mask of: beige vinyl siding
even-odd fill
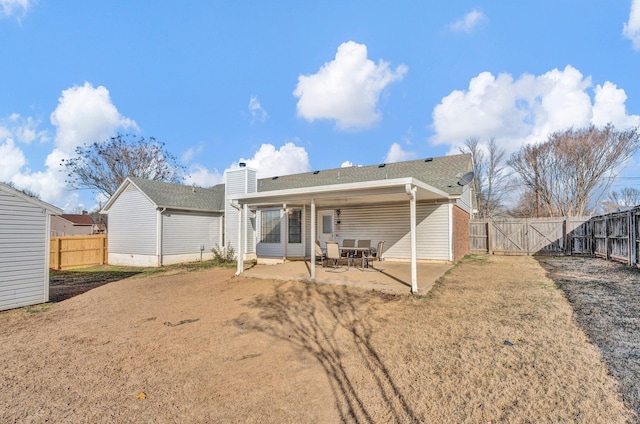
[[[162,251],[163,255],[187,254],[191,253],[200,254],[200,245],[204,245],[204,252],[209,253],[216,245],[220,246],[222,244],[220,238],[220,215],[216,216],[209,213],[204,213],[180,211],[164,211],[162,219],[163,224],[162,237]]]
[[[157,212],[155,207],[134,185],[129,185],[109,210],[109,220],[108,243],[110,253],[141,255],[157,255]]]
[[[336,226],[336,233],[335,237],[340,243],[347,238],[371,240],[371,245],[376,246],[378,241],[385,240],[384,256],[388,258],[403,259],[410,259],[410,220],[409,201],[405,204],[371,205],[348,208],[341,208],[340,224]],[[425,260],[450,260],[450,238],[448,204],[430,204],[418,203],[417,208],[417,258]]]
[[[11,194],[0,191],[0,310],[14,308],[48,301],[48,279],[47,258],[48,222],[49,216],[43,208]]]

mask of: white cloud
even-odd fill
[[[265,122],[268,116],[266,111],[261,105],[256,96],[251,96],[248,107],[251,115],[251,124],[255,123],[256,121],[261,122]]]
[[[198,164],[195,164],[189,167],[188,174],[184,179],[184,183],[188,185],[194,185],[208,188],[216,185],[223,182],[223,175],[216,170],[210,171],[202,165]]]
[[[0,17],[9,17],[16,16],[19,22],[21,17],[25,15],[32,5],[37,2],[33,0],[0,0]]]
[[[89,144],[102,141],[115,134],[118,129],[137,129],[136,123],[132,120],[121,115],[110,99],[109,91],[103,86],[94,87],[86,81],[83,86],[75,86],[63,91],[57,107],[51,115],[51,123],[57,127],[56,144],[59,149],[68,154],[72,155],[77,147],[83,144]]]
[[[26,163],[25,157],[21,149],[17,147],[12,138],[5,138],[4,141],[0,142],[0,180],[5,182],[9,181],[14,182],[13,179],[15,176]]]
[[[55,146],[47,156],[42,170],[36,171],[28,168],[24,153],[16,146],[14,139],[30,144],[33,140],[48,141],[47,131],[37,129],[40,123],[30,117],[25,118],[16,113],[0,121],[0,179],[11,181],[20,187],[34,191],[45,201],[55,204],[66,210],[71,210],[78,206],[79,197],[78,193],[67,190],[65,181],[66,175],[60,162],[73,156],[77,146],[103,140],[115,134],[117,130],[137,127],[134,121],[121,115],[111,101],[108,90],[101,86],[95,88],[87,82],[82,86],[75,86],[63,91],[57,107],[51,115],[51,123],[56,127]],[[30,164],[33,168],[37,164]]]
[[[568,128],[610,122],[620,128],[627,128],[638,122],[639,115],[627,115],[624,105],[626,94],[609,81],[595,87],[593,102],[590,94],[591,78],[585,77],[575,68],[568,66],[563,70],[555,69],[539,76],[526,74],[515,80],[510,74],[501,74],[496,77],[486,71],[471,79],[467,90],[455,90],[443,99],[433,110],[433,126],[436,134],[430,139],[437,144],[450,144],[455,152],[468,137],[493,138],[509,152],[514,151],[524,143],[543,141],[552,132]]]
[[[402,146],[398,143],[393,143],[390,148],[387,154],[385,159],[385,163],[389,163],[398,162],[416,159],[417,156],[415,152],[403,150]]]
[[[262,144],[259,149],[251,159],[240,159],[240,162],[244,162],[250,167],[256,169],[258,178],[264,178],[281,175],[286,175],[310,171],[310,167],[308,155],[305,148],[296,146],[293,142],[288,142],[278,149],[271,144]],[[237,161],[229,168],[234,168],[238,166]]]
[[[623,30],[623,35],[627,38],[632,41],[633,47],[636,50],[640,50],[640,0],[633,0],[630,11],[629,18],[628,22],[624,23]]]
[[[470,32],[480,23],[487,19],[483,12],[482,12],[475,9],[468,13],[462,18],[450,24],[449,27],[450,30],[456,32]]]
[[[335,58],[330,62],[325,63],[316,74],[299,76],[297,85],[293,94],[299,99],[297,105],[297,115],[311,122],[317,119],[335,120],[338,128],[343,130],[350,129],[364,129],[370,127],[380,119],[381,115],[377,107],[381,93],[388,85],[395,81],[402,80],[408,69],[405,65],[400,65],[394,70],[390,69],[389,63],[380,60],[377,65],[371,60],[367,58],[367,45],[349,41],[339,45]]]
[[[38,140],[42,142],[50,140],[45,130],[38,130],[40,122],[30,117],[22,117],[19,113],[15,113],[4,119],[0,119],[0,139],[8,137],[12,137],[16,141],[27,144],[29,144],[35,140]]]
[[[202,152],[203,150],[203,145],[200,145],[196,147],[191,147],[185,151],[181,157],[181,161],[184,163],[188,163],[192,160],[194,156]]]

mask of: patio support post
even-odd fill
[[[311,262],[310,266],[311,272],[311,279],[315,280],[316,276],[315,263],[316,258],[315,253],[316,228],[316,210],[315,199],[311,198],[310,202],[311,206],[310,215],[311,213],[311,230],[310,241]]]
[[[418,292],[417,281],[417,250],[416,227],[416,196],[417,188],[407,184],[406,191],[410,198],[410,239],[411,261],[411,290],[414,294]]]
[[[243,211],[242,207],[231,202],[230,205],[238,211],[238,232],[237,237],[238,235],[237,252],[237,268],[236,275],[240,274],[244,271],[243,267],[244,255],[244,244],[242,241]]]

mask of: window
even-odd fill
[[[280,243],[280,210],[264,210],[261,214],[261,243]]]
[[[326,215],[322,215],[322,233],[325,234],[332,234],[333,232],[333,216]]]
[[[291,209],[288,213],[288,243],[302,243],[302,209]]]

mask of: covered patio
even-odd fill
[[[399,262],[393,261],[375,262],[375,269],[367,268],[363,269],[353,266],[348,269],[346,265],[341,265],[335,269],[331,267],[323,267],[318,264],[313,268],[310,260],[300,260],[270,265],[256,265],[246,268],[241,276],[253,278],[287,281],[291,280],[306,281],[322,284],[328,284],[343,285],[371,290],[378,290],[386,293],[399,294],[412,293],[412,269],[410,262]],[[437,280],[449,270],[453,265],[449,263],[430,263],[418,262],[416,266],[419,277],[417,281],[417,290],[413,293],[423,295],[429,292]],[[315,278],[312,277],[312,269],[314,269]]]

